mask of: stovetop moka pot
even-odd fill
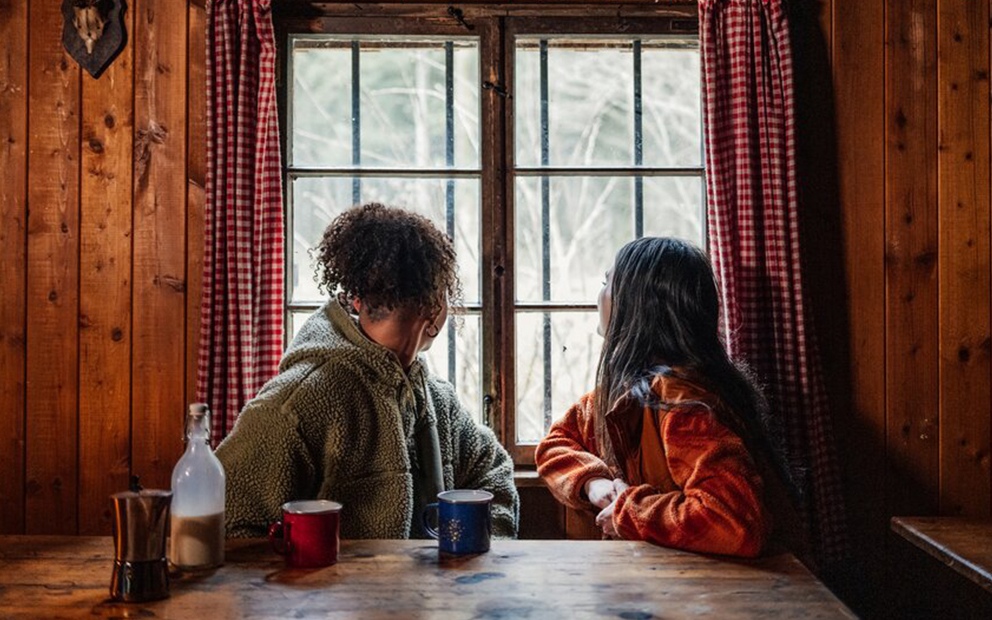
[[[169,592],[168,567],[166,555],[166,538],[172,492],[163,490],[141,489],[137,477],[132,477],[130,490],[111,495],[113,507],[113,531],[115,555],[110,594],[113,599],[126,602],[138,602],[155,600],[167,597]]]

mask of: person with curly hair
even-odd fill
[[[349,209],[330,224],[315,252],[320,286],[332,298],[302,326],[281,360],[279,374],[264,385],[255,398],[246,405],[232,431],[216,450],[227,475],[225,521],[229,537],[260,537],[280,516],[283,502],[300,499],[328,499],[343,503],[341,526],[344,538],[425,538],[420,514],[440,491],[457,488],[487,490],[493,494],[492,527],[495,536],[515,537],[520,509],[510,457],[490,430],[478,425],[459,402],[452,385],[430,373],[421,354],[430,347],[446,321],[449,303],[457,302],[460,290],[452,241],[424,217],[375,203]]]

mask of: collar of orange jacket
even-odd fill
[[[634,465],[631,459],[639,458],[639,454],[651,455],[652,463],[641,463],[651,471],[665,469],[656,466],[655,457],[663,457],[663,452],[659,452],[653,444],[642,451],[644,435],[645,415],[653,415],[651,432],[659,432],[662,418],[665,412],[675,407],[693,404],[715,409],[722,405],[719,397],[705,387],[705,381],[696,371],[681,367],[663,368],[652,381],[651,390],[660,402],[661,407],[651,407],[629,392],[615,401],[606,415],[606,424],[618,463],[622,464],[629,478],[639,478],[631,469]],[[653,478],[658,476],[648,475]]]

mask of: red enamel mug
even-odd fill
[[[289,566],[300,568],[314,568],[328,566],[336,563],[340,546],[340,512],[343,506],[336,502],[325,500],[303,500],[288,502],[282,505],[283,515],[282,520],[271,525],[268,534],[270,543],[275,551],[285,556]]]

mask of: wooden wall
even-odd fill
[[[891,515],[949,514],[988,518],[992,509],[990,363],[990,71],[989,3],[983,0],[814,0],[793,3],[793,37],[796,54],[800,169],[803,181],[804,231],[812,291],[844,465],[856,554],[870,580],[861,579],[865,597],[883,606],[878,586],[897,593],[904,557],[887,529]]]
[[[199,309],[200,251],[186,252],[202,244],[204,100],[204,0],[129,0],[126,14],[127,46],[103,75],[94,80],[62,50],[61,0],[0,0],[0,267],[0,532],[57,533],[109,532],[109,494],[127,487],[130,473],[139,475],[147,486],[167,487],[172,465],[181,452],[182,418],[193,388]]]

